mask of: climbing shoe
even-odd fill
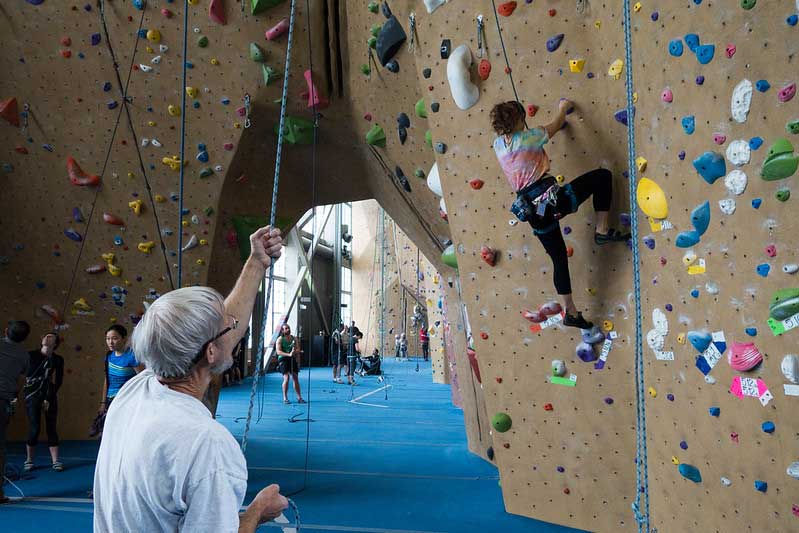
[[[576,315],[572,315],[567,312],[565,315],[563,322],[564,325],[570,327],[576,327],[582,329],[590,329],[593,327],[593,323],[584,319],[580,311]]]
[[[631,234],[618,232],[614,229],[610,229],[607,233],[595,233],[594,238],[595,244],[600,245],[606,244],[610,242],[625,242],[631,238]]]

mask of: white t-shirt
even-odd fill
[[[94,482],[94,531],[118,533],[131,532],[238,532],[240,510],[246,493],[248,472],[245,459],[236,441],[227,429],[213,419],[204,404],[193,397],[172,390],[160,383],[152,371],[147,369],[126,383],[109,408],[97,461]]]

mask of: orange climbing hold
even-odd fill
[[[103,220],[108,224],[120,226],[124,226],[124,221],[117,216],[107,212],[103,214]]]
[[[16,127],[20,126],[18,107],[17,101],[15,97],[12,97],[0,102],[0,117],[1,117]]]
[[[97,186],[100,182],[100,176],[88,174],[82,170],[78,164],[72,156],[68,156],[67,161],[67,169],[69,178],[72,184],[78,186]]]
[[[498,6],[497,10],[500,15],[507,17],[513,13],[517,6],[517,2],[513,1],[509,1],[501,4]]]
[[[483,187],[484,183],[482,179],[476,178],[475,178],[469,181],[469,183],[470,187],[475,190],[479,190]]]
[[[42,311],[44,311],[57,325],[63,324],[63,320],[59,311],[49,304],[45,304],[41,306]]]
[[[527,107],[527,113],[529,117],[534,117],[537,113],[539,109],[538,105],[533,104],[529,104]]]
[[[483,81],[487,80],[490,74],[491,70],[491,66],[490,62],[486,59],[482,59],[479,64],[478,68],[478,72],[479,76]]]
[[[492,248],[486,245],[482,245],[480,254],[484,262],[493,267],[496,263],[496,251]]]

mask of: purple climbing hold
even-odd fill
[[[565,235],[569,235],[572,231],[571,227],[569,226],[565,226],[563,229],[563,234]]]
[[[553,52],[557,50],[560,46],[565,35],[561,33],[554,36],[548,39],[546,43],[546,47],[549,52]]]
[[[626,109],[618,110],[614,115],[614,119],[618,122],[626,126],[628,125],[628,118]],[[635,114],[635,107],[633,107],[633,119]]]
[[[593,79],[595,76],[593,72],[588,72],[587,74],[587,78],[589,79]]]
[[[659,19],[659,12],[655,11],[651,14],[651,19],[654,23],[655,22]]]
[[[678,153],[678,157],[681,161],[684,160],[685,160],[686,154],[684,150],[682,150]]]
[[[98,45],[101,41],[101,34],[99,33],[93,33],[91,36],[91,44],[94,46]]]
[[[41,4],[45,1],[43,0],[25,0],[30,4],[36,6]]]
[[[69,229],[64,230],[64,234],[70,239],[76,242],[80,242],[84,239],[83,238],[80,233],[71,228],[67,228]]]
[[[669,303],[665,305],[665,309],[669,312],[672,312],[673,310],[673,305]]]
[[[75,351],[78,352],[82,350],[82,346],[80,345],[75,345],[74,348]]]
[[[614,400],[610,397],[606,397],[605,399],[604,397],[604,402],[608,405],[610,405],[614,403]]]
[[[584,362],[592,362],[596,360],[597,356],[593,349],[592,345],[582,342],[577,346],[576,355]]]
[[[76,207],[74,207],[72,211],[73,220],[78,223],[80,223],[84,222],[84,218],[80,208]]]
[[[562,466],[558,466],[557,469],[557,471],[561,473],[565,472],[565,468]]]
[[[643,243],[651,250],[655,249],[655,239],[651,236],[647,236],[643,238]]]
[[[668,395],[667,393],[667,400],[671,401],[673,402],[675,398],[673,394],[669,393]]]
[[[703,75],[700,75],[696,77],[695,81],[697,85],[703,85],[705,78]]]
[[[687,450],[688,448],[688,446],[686,442],[685,441],[681,441],[679,445],[682,450]]]

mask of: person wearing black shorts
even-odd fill
[[[281,328],[281,333],[276,342],[276,351],[278,355],[278,370],[283,375],[282,390],[284,404],[290,404],[287,395],[288,391],[289,379],[293,379],[294,387],[299,403],[306,403],[302,397],[298,374],[299,374],[299,350],[296,343],[297,339],[291,334],[291,327],[287,324],[283,324]]]
[[[29,428],[26,449],[27,454],[24,466],[25,471],[31,471],[34,467],[35,451],[40,431],[42,413],[44,415],[48,444],[51,457],[53,471],[63,471],[64,467],[59,458],[59,438],[57,432],[58,399],[57,393],[63,382],[64,368],[64,358],[54,352],[60,342],[57,332],[50,332],[41,337],[41,348],[29,352],[29,368],[24,389],[24,395],[29,424]]]

